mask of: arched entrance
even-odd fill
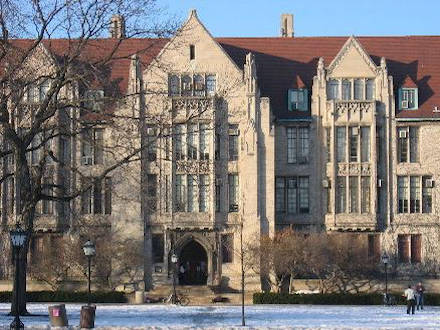
[[[192,240],[183,247],[180,252],[178,268],[179,280],[179,285],[207,285],[208,269],[208,260],[207,253],[203,246],[196,241]]]

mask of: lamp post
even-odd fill
[[[176,304],[177,300],[176,287],[176,275],[177,265],[178,259],[176,254],[174,252],[171,256],[171,261],[173,265],[173,288],[172,303],[175,304]]]
[[[13,254],[15,262],[15,316],[13,321],[10,326],[11,329],[24,329],[24,326],[19,317],[19,260],[20,252],[24,245],[27,237],[27,232],[21,228],[18,222],[15,229],[10,230],[10,237],[13,250]]]
[[[386,304],[390,303],[389,302],[388,295],[388,277],[387,266],[389,262],[389,258],[387,254],[385,252],[382,256],[382,263],[384,264],[385,272],[385,294]]]
[[[96,253],[96,249],[94,243],[89,240],[83,245],[83,249],[84,253],[88,260],[88,293],[87,300],[88,300],[87,304],[90,305],[91,287],[91,259]]]

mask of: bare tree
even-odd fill
[[[6,1],[0,1],[0,64],[2,68],[0,102],[0,128],[3,140],[0,155],[2,162],[0,182],[7,197],[8,212],[2,214],[2,224],[4,229],[13,222],[21,223],[31,236],[35,227],[36,211],[54,202],[60,208],[85,192],[101,184],[109,173],[130,163],[141,159],[144,144],[133,141],[133,136],[138,137],[142,118],[139,112],[133,111],[130,115],[116,110],[121,107],[136,109],[136,105],[142,97],[140,91],[134,87],[140,82],[129,82],[127,91],[121,90],[121,77],[113,77],[112,67],[123,61],[131,61],[140,67],[159,51],[164,42],[161,38],[156,42],[151,41],[137,46],[134,54],[132,48],[124,46],[134,37],[168,37],[175,29],[175,24],[166,18],[154,0],[125,0],[105,1],[97,0],[51,1]],[[63,139],[73,142],[73,138],[94,149],[98,157],[100,148],[109,155],[109,161],[90,177],[90,173],[82,172],[79,165],[60,152]],[[27,314],[25,301],[27,257],[29,246],[29,239],[20,256],[19,288],[20,314]],[[99,136],[90,133],[94,129],[111,125],[115,139],[108,146],[100,145]],[[113,39],[100,40],[110,29]],[[11,312],[15,311],[17,299],[14,294]],[[103,95],[87,92],[91,90],[103,90]],[[85,184],[77,185],[78,180]]]

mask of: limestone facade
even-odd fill
[[[173,270],[178,273],[180,284],[201,284],[240,287],[240,241],[255,240],[287,227],[305,231],[349,232],[363,235],[371,253],[390,255],[397,270],[417,271],[427,264],[431,273],[439,271],[436,261],[440,231],[438,216],[440,210],[439,191],[440,170],[436,166],[439,160],[440,118],[432,104],[439,103],[433,85],[427,97],[422,77],[416,77],[402,65],[396,69],[397,59],[388,60],[387,55],[380,56],[380,47],[372,40],[354,37],[313,41],[313,38],[293,37],[293,17],[284,14],[281,21],[283,38],[212,38],[193,10],[183,26],[146,67],[141,67],[139,56],[131,56],[127,93],[134,93],[129,106],[121,106],[118,110],[122,114],[134,111],[143,119],[139,129],[131,128],[137,145],[145,145],[143,159],[113,173],[112,215],[108,217],[112,230],[121,240],[142,240],[145,260],[137,280],[149,289],[156,285],[172,283]],[[105,128],[106,142],[117,139],[111,128]],[[285,85],[277,81],[278,77],[290,77]],[[419,103],[410,110],[414,97],[414,89]],[[172,253],[179,259],[176,266],[171,261]],[[289,58],[278,48],[282,46],[289,52]],[[401,79],[408,75],[418,83]],[[268,72],[269,65],[281,69]]]

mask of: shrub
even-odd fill
[[[308,304],[331,305],[378,305],[383,304],[383,294],[379,293],[341,294],[343,293],[312,294],[299,294],[277,293],[268,292],[266,293],[255,293],[253,296],[253,304]],[[440,294],[425,294],[425,305],[440,305]],[[405,298],[399,293],[391,293],[396,299],[398,304],[406,304]]]
[[[28,302],[55,302],[78,303],[83,303],[87,302],[87,292],[56,291],[34,291],[26,293]],[[114,292],[98,291],[96,292],[92,292],[90,298],[91,302],[96,303],[125,303],[127,300],[123,292]],[[0,292],[0,302],[4,303],[11,302],[12,292]]]

